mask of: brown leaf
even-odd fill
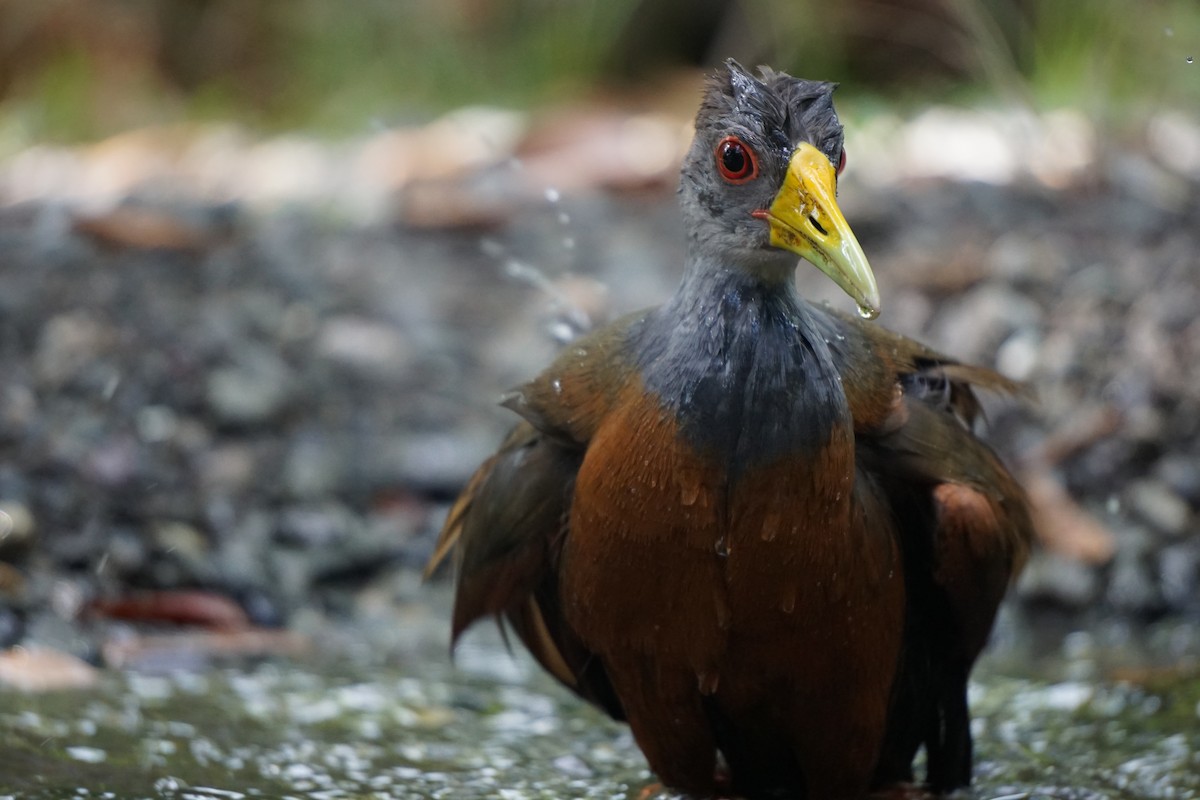
[[[221,631],[234,631],[250,628],[250,622],[244,610],[234,601],[226,596],[211,592],[186,590],[169,590],[132,593],[114,598],[99,598],[89,603],[89,611],[108,618],[139,622],[164,623],[179,625],[193,625]]]
[[[223,239],[225,232],[214,226],[205,226],[185,220],[169,211],[160,209],[126,207],[112,210],[102,214],[76,218],[73,223],[74,230],[103,246],[115,249],[137,249],[200,252],[216,244]]]

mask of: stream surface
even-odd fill
[[[366,617],[351,628],[330,625],[315,632],[308,656],[164,672],[108,671],[91,689],[29,695],[9,690],[0,693],[0,797],[23,798],[355,798],[504,798],[634,798],[653,779],[626,727],[610,721],[557,686],[522,653],[511,657],[490,625],[468,634],[452,665],[445,653],[448,588],[423,589],[421,599]],[[1090,631],[1030,631],[1028,621],[1005,618],[971,688],[977,749],[976,784],[965,796],[983,798],[1200,798],[1200,636],[1193,627],[1178,625],[1146,629],[1109,623]]]

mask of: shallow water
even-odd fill
[[[510,657],[491,629],[471,633],[451,666],[444,650],[445,591],[438,589],[432,610],[417,605],[351,630],[334,629],[316,633],[314,653],[301,659],[157,674],[111,672],[93,689],[37,695],[0,693],[0,796],[28,798],[213,798],[270,797],[325,798],[633,798],[652,779],[627,730],[570,697],[523,656]],[[1146,632],[1109,625],[1089,633],[1046,634],[1047,645],[1009,619],[971,687],[978,755],[976,787],[967,795],[982,798],[1200,798],[1200,678],[1196,629],[1178,625]]]

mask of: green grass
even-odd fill
[[[640,0],[390,0],[247,2],[242,0],[172,3],[167,0],[6,0],[7,33],[0,35],[0,132],[10,138],[76,140],[106,135],[132,126],[186,120],[236,119],[266,131],[304,128],[335,137],[360,132],[374,123],[422,119],[458,105],[483,103],[522,107],[572,100],[604,81],[623,31]],[[1200,2],[1179,0],[944,0],[922,13],[890,10],[886,1],[844,6],[811,0],[745,0],[740,18],[730,24],[730,53],[752,63],[763,61],[805,75],[839,80],[866,103],[908,110],[933,101],[972,103],[1016,100],[1038,108],[1077,107],[1106,125],[1133,126],[1150,108],[1200,108],[1200,63],[1187,64],[1186,56],[1200,59]]]

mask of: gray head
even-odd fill
[[[836,204],[836,176],[843,164],[843,129],[831,101],[836,84],[798,79],[762,66],[756,78],[731,59],[709,82],[695,122],[695,137],[683,165],[680,195],[692,256],[758,271],[789,270],[797,254],[807,259],[834,278],[863,307],[876,309],[879,301],[866,260]]]

